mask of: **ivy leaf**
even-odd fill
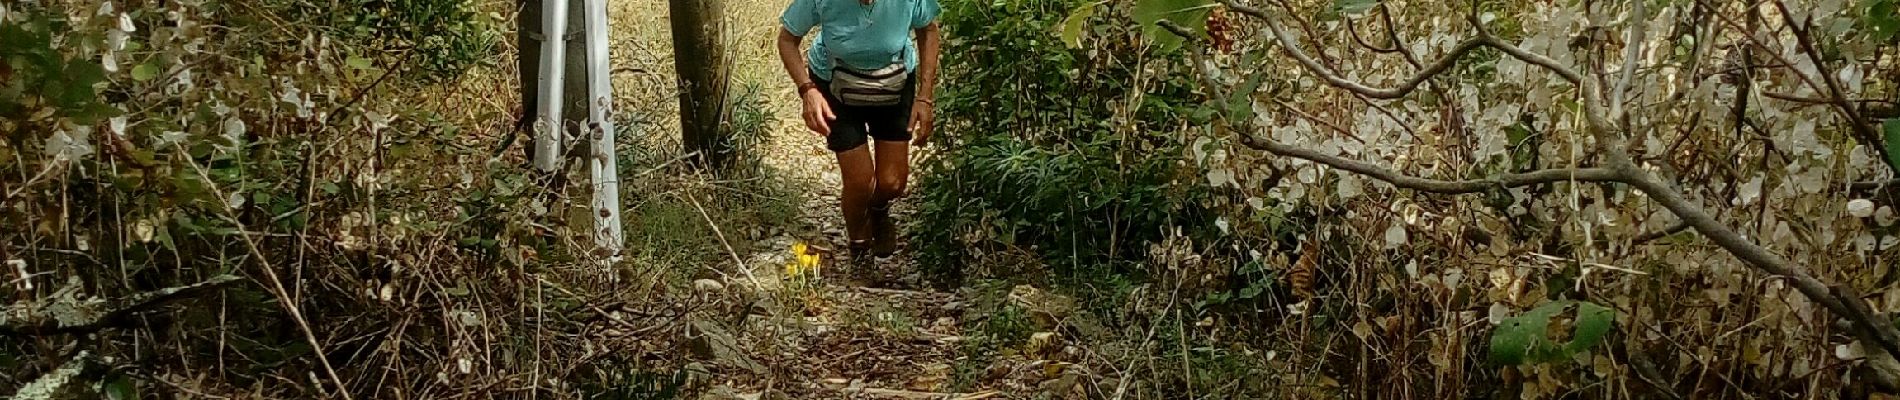
[[[1138,0],[1131,16],[1143,27],[1143,34],[1152,39],[1157,47],[1163,51],[1169,51],[1182,45],[1183,38],[1159,26],[1158,22],[1164,20],[1170,21],[1198,35],[1205,32],[1207,14],[1215,4],[1210,0]]]
[[[1885,144],[1888,155],[1888,163],[1896,169],[1900,169],[1900,118],[1888,118],[1883,123],[1883,127],[1885,139]]]
[[[1080,40],[1088,21],[1101,3],[1097,2],[1085,4],[1074,9],[1062,22],[1062,28],[1058,35],[1069,48],[1081,48]]]

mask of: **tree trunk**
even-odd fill
[[[671,0],[669,9],[679,90],[680,116],[684,151],[696,154],[694,160],[696,165],[718,169],[724,167],[732,156],[730,142],[721,126],[725,102],[727,69],[723,39],[723,0]]]

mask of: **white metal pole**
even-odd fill
[[[553,172],[561,166],[563,133],[562,114],[563,95],[562,91],[565,49],[562,43],[567,24],[567,0],[543,0],[543,17],[539,77],[539,111],[534,125],[535,143],[534,166],[544,172]]]
[[[589,132],[592,142],[588,163],[594,186],[592,206],[593,210],[596,245],[614,257],[618,258],[623,240],[615,148],[615,128],[612,109],[611,70],[608,38],[610,31],[606,5],[608,0],[581,0],[584,7],[587,56],[587,81],[589,89]]]

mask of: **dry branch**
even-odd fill
[[[1616,172],[1606,168],[1574,168],[1546,169],[1523,173],[1503,174],[1485,179],[1452,181],[1430,179],[1407,175],[1370,163],[1337,157],[1306,148],[1284,144],[1254,135],[1243,135],[1242,142],[1247,146],[1279,155],[1307,160],[1363,175],[1407,189],[1444,194],[1460,194],[1484,192],[1490,190],[1572,181],[1579,182],[1619,182],[1623,179]]]
[[[1857,191],[1876,191],[1888,189],[1900,188],[1900,179],[1893,180],[1858,182],[1850,184],[1850,189]]]
[[[1647,232],[1632,239],[1632,243],[1637,244],[1643,244],[1679,233],[1692,227],[1686,221],[1679,221],[1663,229],[1657,231]]]
[[[121,298],[109,300],[93,297],[80,298],[73,295],[56,296],[49,301],[32,304],[23,303],[15,304],[0,312],[0,335],[44,335],[88,333],[111,327],[120,326],[133,314],[153,309],[176,300],[192,297],[204,292],[240,281],[239,277],[232,275],[222,275],[197,283],[139,293]]]

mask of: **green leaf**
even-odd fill
[[[1227,106],[1228,117],[1236,124],[1249,122],[1253,117],[1253,93],[1257,91],[1263,80],[1265,73],[1254,73],[1231,93]]]
[[[1183,39],[1158,25],[1158,21],[1167,20],[1181,26],[1192,33],[1200,34],[1205,32],[1206,16],[1215,4],[1210,0],[1139,0],[1135,6],[1132,16],[1143,28],[1144,35],[1152,39],[1157,47],[1164,51],[1172,50],[1182,43]]]
[[[135,400],[140,398],[136,384],[123,374],[117,374],[102,383],[102,389],[108,400]]]
[[[1560,361],[1600,344],[1605,336],[1613,327],[1614,315],[1613,311],[1595,303],[1570,301],[1554,301],[1505,320],[1493,331],[1490,346],[1490,361],[1503,365],[1514,365]],[[1570,341],[1560,346],[1548,337],[1551,318],[1563,312],[1572,305],[1576,305],[1576,316],[1572,319],[1574,327]]]
[[[1878,41],[1887,41],[1893,39],[1900,31],[1900,5],[1893,0],[1873,0],[1867,2],[1867,8],[1865,13],[1859,21],[1869,33],[1872,38]]]
[[[1081,48],[1080,40],[1090,18],[1101,3],[1097,2],[1091,2],[1075,8],[1062,22],[1062,28],[1058,35],[1069,48]]]
[[[1335,10],[1342,14],[1349,15],[1361,15],[1380,3],[1383,0],[1335,0]]]
[[[346,60],[346,64],[351,67],[357,69],[368,69],[372,68],[373,64],[372,60],[364,57],[351,57]]]
[[[1889,118],[1883,122],[1883,126],[1889,165],[1900,170],[1900,118]]]
[[[134,67],[131,72],[133,79],[140,82],[149,81],[156,78],[158,72],[156,66],[148,63],[140,64]]]
[[[1577,307],[1577,317],[1575,321],[1575,329],[1571,340],[1565,347],[1566,356],[1586,351],[1600,343],[1612,327],[1614,320],[1614,314],[1612,310],[1597,304],[1588,302],[1578,302]]]
[[[1517,365],[1531,362],[1534,355],[1552,346],[1545,332],[1548,327],[1550,317],[1564,308],[1569,302],[1552,302],[1503,321],[1494,329],[1490,343],[1489,356],[1492,362],[1504,365]]]

